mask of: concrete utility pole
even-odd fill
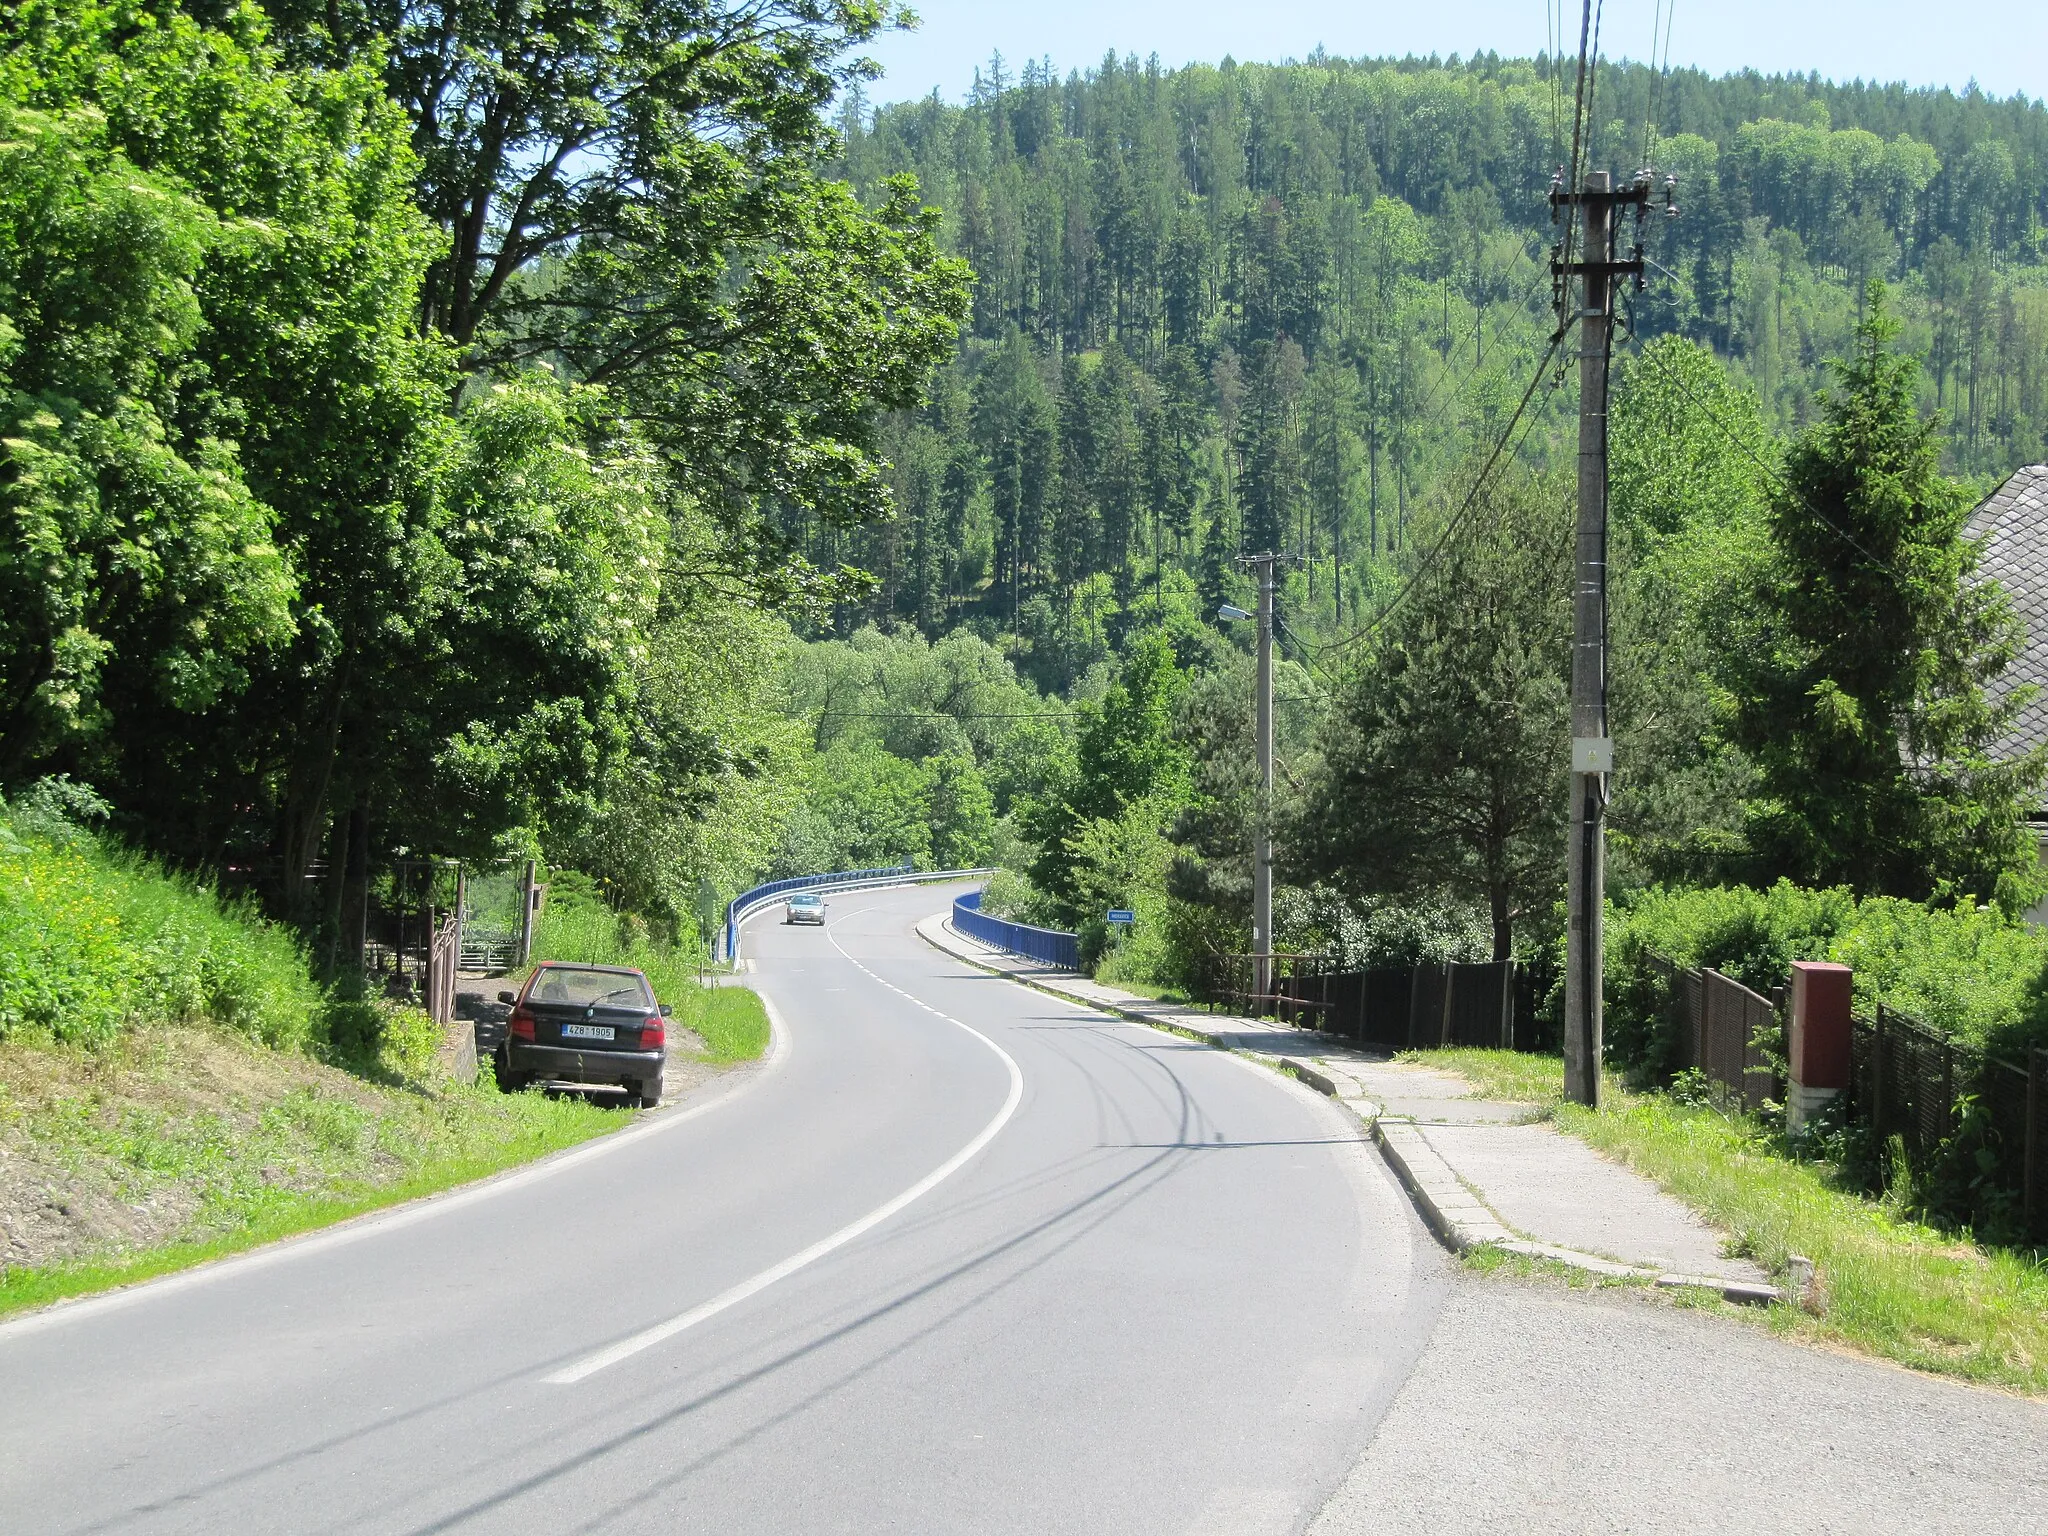
[[[1260,785],[1254,841],[1253,899],[1253,945],[1255,956],[1255,989],[1262,997],[1271,994],[1273,977],[1272,862],[1272,818],[1274,767],[1273,657],[1275,573],[1279,555],[1269,553],[1249,558],[1259,571],[1257,694],[1256,722]]]
[[[1604,906],[1604,814],[1613,753],[1607,718],[1607,443],[1608,373],[1615,278],[1629,276],[1640,285],[1644,266],[1639,232],[1653,181],[1647,168],[1627,187],[1614,189],[1608,172],[1589,172],[1580,190],[1568,190],[1554,178],[1550,195],[1554,220],[1565,207],[1579,209],[1583,226],[1582,260],[1552,259],[1562,307],[1572,276],[1580,278],[1580,399],[1577,514],[1574,574],[1574,643],[1571,673],[1571,752],[1567,954],[1564,1035],[1567,1098],[1589,1107],[1598,1105],[1603,1044]],[[1614,211],[1624,203],[1635,208],[1639,237],[1631,258],[1616,260]],[[1666,178],[1666,201],[1669,208],[1672,179]]]

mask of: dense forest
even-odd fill
[[[895,419],[888,440],[898,517],[851,535],[796,525],[822,558],[848,559],[876,576],[873,594],[838,620],[910,621],[933,636],[964,620],[1022,636],[1036,677],[1063,688],[1102,653],[1094,636],[1109,619],[1180,576],[1210,600],[1241,583],[1231,563],[1241,551],[1278,547],[1298,556],[1297,624],[1347,627],[1426,502],[1511,404],[1553,327],[1547,188],[1570,153],[1573,61],[1473,58],[1162,67],[1112,56],[1088,72],[992,60],[964,107],[933,98],[872,109],[856,88],[841,101],[842,171],[872,200],[892,176],[911,171],[976,275],[972,312],[957,355],[924,410]],[[1924,356],[1919,408],[1941,418],[1944,467],[1981,480],[2048,456],[2048,114],[2039,102],[1795,77],[1729,76],[1602,62],[1593,78],[1585,163],[1627,178],[1645,164],[1676,177],[1677,218],[1652,217],[1640,234],[1653,266],[1642,294],[1627,296],[1628,349],[1670,333],[1707,345],[1757,396],[1771,431],[1806,426],[1831,359],[1846,354],[1870,278],[1891,280],[1905,349]],[[1540,463],[1552,433],[1537,429],[1526,451]]]
[[[632,922],[693,946],[754,880],[890,861],[1004,867],[990,905],[1085,931],[1090,957],[1157,984],[1194,987],[1247,938],[1250,826],[1269,813],[1279,838],[1281,942],[1357,958],[1546,953],[1560,878],[1574,377],[1557,342],[1546,191],[1584,103],[1584,163],[1674,175],[1677,217],[1652,216],[1615,356],[1612,889],[1785,878],[2018,910],[2037,893],[2025,823],[2042,765],[1986,756],[2010,714],[1994,687],[2018,633],[1997,596],[1972,586],[1961,518],[1997,475],[2048,450],[2048,112],[2034,101],[1597,64],[1585,88],[1555,60],[1349,61],[986,71],[968,102],[869,103],[881,6],[682,2],[504,13],[454,3],[23,0],[0,18],[0,509],[0,790],[103,808],[114,835],[258,900],[345,974],[371,891],[405,858],[540,859],[579,872]],[[1262,809],[1250,731],[1251,635],[1217,611],[1251,597],[1242,555],[1282,553],[1276,797]],[[1106,954],[1105,908],[1139,912],[1124,949]]]

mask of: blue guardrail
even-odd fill
[[[757,886],[734,898],[729,904],[723,939],[724,956],[730,961],[736,953],[737,929],[739,920],[745,917],[750,909],[765,900],[788,891],[824,885],[844,884],[906,876],[914,871],[914,866],[908,862],[895,866],[794,877]]]
[[[952,921],[956,930],[988,945],[1065,970],[1080,971],[1077,934],[1034,927],[985,915],[979,910],[983,892],[975,891],[958,898],[954,901]]]

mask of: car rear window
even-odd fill
[[[644,979],[637,975],[614,972],[547,967],[535,974],[527,995],[531,1001],[585,1006],[603,1004],[626,1007],[650,1007],[652,999]]]

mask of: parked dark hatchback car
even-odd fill
[[[643,973],[635,969],[546,962],[536,968],[519,993],[501,992],[498,1000],[512,1005],[504,1041],[493,1060],[500,1088],[510,1092],[537,1080],[621,1086],[645,1107],[655,1107],[663,1096],[668,1006],[658,1004]]]

